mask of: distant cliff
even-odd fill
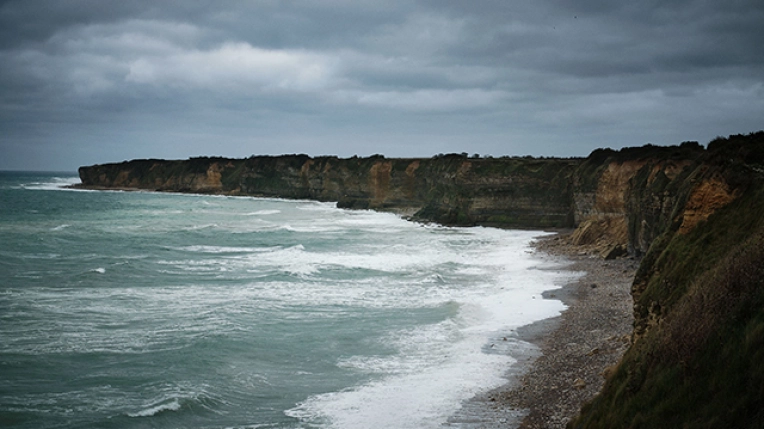
[[[197,158],[181,161],[141,160],[79,168],[82,187],[206,193],[336,201],[339,208],[370,209],[396,211],[412,215],[414,219],[452,225],[481,225],[505,227],[573,227],[570,176],[580,163],[581,159],[542,159],[518,158],[476,159],[454,154],[427,159],[387,159],[381,156],[366,158],[309,157],[305,155],[263,156],[244,159]]]
[[[454,225],[481,225],[514,228],[576,227],[569,241],[605,258],[629,255],[643,258],[632,288],[635,320],[632,345],[608,379],[602,392],[586,407],[570,427],[764,427],[764,132],[715,139],[706,148],[693,141],[670,147],[647,146],[620,150],[598,149],[585,159],[475,158],[452,154],[429,159],[339,158],[295,155],[241,159],[197,158],[184,161],[141,160],[79,168],[83,187],[136,189],[310,199],[338,202],[339,207],[398,211],[418,220]]]
[[[605,257],[644,254],[652,242],[666,227],[679,194],[672,183],[678,177],[689,174],[706,151],[698,143],[686,143],[679,146],[665,147],[648,146],[617,151],[602,149],[595,151],[587,158],[556,159],[552,158],[469,158],[465,155],[450,154],[424,159],[389,159],[379,156],[364,158],[310,157],[306,155],[254,156],[246,159],[200,158],[172,161],[152,159],[82,167],[79,171],[83,188],[134,189],[336,201],[339,208],[387,210],[403,213],[415,220],[462,226],[482,225],[509,228],[578,228],[573,240],[576,244],[588,246]]]

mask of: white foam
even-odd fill
[[[183,229],[192,231],[196,230],[211,229],[217,228],[220,226],[216,223],[207,223],[203,224],[199,224],[186,227]]]
[[[307,201],[301,201],[301,205],[296,206],[297,210],[311,211],[315,211],[332,212],[336,211],[336,202],[329,202]]]
[[[81,183],[79,177],[73,176],[67,177],[52,177],[48,179],[50,181],[40,182],[33,182],[21,185],[25,189],[36,190],[59,190],[67,187],[73,185]]]
[[[437,262],[437,253],[427,254],[413,252],[417,249],[411,249],[407,252],[393,252],[389,250],[377,253],[371,253],[367,251],[363,253],[339,252],[319,252],[305,251],[303,246],[293,247],[247,257],[249,266],[273,266],[292,273],[313,273],[326,269],[361,269],[388,272],[392,272],[413,270],[423,266],[431,266]]]
[[[369,302],[384,301],[387,305],[421,307],[431,300],[430,304],[456,302],[459,308],[457,316],[438,323],[392,333],[381,342],[396,349],[397,353],[387,356],[352,356],[341,359],[337,364],[341,367],[374,375],[374,380],[347,390],[314,396],[285,413],[310,423],[341,429],[386,428],[439,428],[471,397],[507,382],[502,376],[513,361],[511,344],[490,348],[492,342],[520,326],[558,315],[565,307],[560,301],[540,299],[541,292],[557,287],[574,274],[559,270],[560,266],[539,259],[529,252],[526,244],[535,233],[478,229],[469,231],[453,231],[445,235],[458,239],[461,233],[467,241],[447,250],[454,241],[444,240],[441,252],[433,256],[404,255],[402,259],[427,268],[425,272],[431,273],[421,281],[430,287],[412,291],[411,285],[384,289],[378,296],[374,295]],[[444,259],[456,267],[453,276],[464,276],[467,283],[449,281],[438,274],[433,283],[433,264]],[[343,288],[345,299],[354,299],[352,288]],[[384,264],[392,262],[385,253]]]
[[[510,356],[499,354],[486,354],[481,352],[481,340],[476,337],[467,337],[455,342],[442,341],[436,338],[421,338],[421,350],[407,350],[411,354],[388,359],[347,360],[344,364],[356,364],[367,370],[391,374],[353,389],[314,396],[286,413],[311,423],[328,423],[329,427],[341,429],[386,428],[395,429],[440,427],[452,413],[459,409],[460,404],[482,391],[500,386],[505,382],[501,375],[508,365],[514,361]]]
[[[154,416],[162,412],[169,411],[178,411],[181,407],[181,402],[176,398],[174,398],[169,401],[151,405],[149,407],[134,413],[126,413],[130,417],[149,417]]]
[[[275,250],[271,247],[243,247],[221,246],[197,245],[190,246],[186,246],[175,248],[175,249],[189,252],[208,253],[214,254],[229,253],[261,253]]]
[[[244,215],[249,216],[265,216],[270,215],[277,214],[281,213],[281,210],[275,209],[262,209],[264,210],[260,210],[253,212],[247,213]]]

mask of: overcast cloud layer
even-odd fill
[[[764,4],[761,0],[612,2],[603,0],[563,1],[340,0],[182,1],[21,0],[0,2],[0,169],[75,170],[78,166],[137,158],[185,158],[204,155],[243,157],[255,154],[272,154],[426,156],[453,151],[494,155],[585,156],[598,147],[618,148],[649,143],[667,145],[693,139],[705,143],[719,135],[746,133],[764,128]]]

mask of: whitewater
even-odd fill
[[[221,196],[74,190],[61,188],[80,181],[73,174],[0,172],[0,426],[18,428],[334,428],[338,429],[467,427],[449,420],[472,397],[502,385],[520,347],[518,340],[506,341],[518,327],[557,315],[565,308],[560,301],[541,298],[542,292],[562,286],[577,275],[556,261],[535,253],[530,244],[544,232],[472,228],[453,228],[409,222],[391,213],[339,210],[334,203]]]

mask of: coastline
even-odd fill
[[[533,246],[540,257],[555,258],[567,263],[565,270],[581,272],[585,274],[558,289],[544,292],[544,298],[561,300],[568,308],[559,316],[521,327],[511,333],[508,339],[517,342],[521,349],[516,361],[507,371],[508,384],[476,397],[449,420],[449,425],[482,429],[516,427],[521,429],[562,428],[578,413],[582,405],[601,391],[608,369],[616,364],[628,347],[633,321],[631,287],[639,261],[632,258],[604,260],[591,249],[567,244],[565,232],[537,239]]]

